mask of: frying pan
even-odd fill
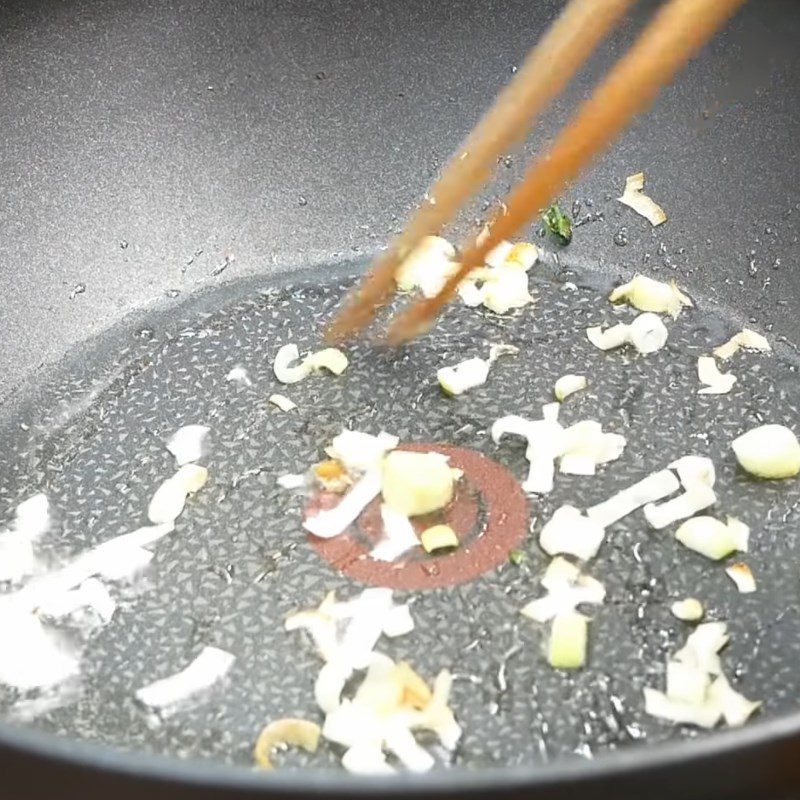
[[[568,249],[541,241],[549,253],[532,277],[539,298],[536,311],[504,319],[452,309],[432,336],[396,354],[357,344],[344,380],[311,379],[296,390],[300,413],[290,418],[267,407],[273,353],[287,340],[313,346],[321,324],[371,255],[401,223],[442,163],[560,7],[558,2],[406,2],[56,3],[0,3],[0,122],[2,333],[0,340],[1,509],[5,514],[32,491],[46,491],[60,514],[51,553],[62,558],[137,525],[153,487],[171,468],[162,440],[183,422],[204,421],[213,428],[212,483],[157,551],[150,590],[131,599],[86,650],[81,698],[24,723],[8,720],[18,698],[4,689],[0,757],[8,796],[233,797],[452,794],[559,797],[587,790],[599,797],[785,797],[798,785],[798,689],[797,486],[757,486],[736,473],[726,445],[741,429],[762,419],[797,426],[798,162],[800,61],[795,3],[768,0],[750,4],[629,133],[563,200],[580,224]],[[492,445],[485,430],[501,413],[535,413],[560,373],[586,370],[597,391],[565,412],[599,419],[636,442],[624,459],[592,482],[561,480],[552,498],[527,506],[532,529],[561,501],[593,502],[694,448],[715,458],[723,507],[752,524],[758,592],[749,599],[735,594],[723,573],[631,520],[619,525],[595,567],[610,596],[593,623],[589,670],[569,677],[548,670],[540,653],[541,633],[516,615],[523,602],[536,595],[543,557],[528,534],[523,568],[503,563],[464,583],[409,593],[418,630],[388,654],[413,658],[423,675],[448,665],[457,673],[454,702],[465,727],[465,742],[446,769],[384,781],[356,780],[338,770],[333,750],[307,766],[265,776],[248,770],[253,737],[270,717],[312,713],[311,688],[319,663],[311,648],[281,630],[287,612],[316,604],[329,588],[351,595],[361,586],[309,545],[299,528],[301,501],[275,489],[274,478],[310,464],[341,425],[394,432],[406,441],[449,443],[483,453],[520,478],[525,464],[519,447]],[[741,691],[764,700],[764,711],[744,729],[701,736],[648,719],[641,710],[641,686],[661,684],[664,660],[688,632],[667,611],[670,600],[689,592],[702,595],[713,617],[729,620],[734,640],[724,658]],[[598,359],[582,339],[583,327],[614,318],[602,299],[609,286],[635,270],[679,280],[699,308],[673,325],[667,350],[649,359]],[[156,728],[149,728],[131,698],[135,688],[184,666],[203,644],[219,644],[237,655],[237,668],[223,693]],[[655,4],[644,4],[553,110],[532,142],[498,166],[498,179],[453,231],[464,236],[573,108]],[[773,359],[744,356],[734,393],[702,403],[693,392],[693,359],[746,322],[768,334],[776,349]],[[520,345],[523,358],[497,367],[497,380],[464,402],[445,402],[431,377],[438,366],[475,355],[497,340]],[[615,203],[625,176],[642,169],[671,219],[656,230]],[[254,386],[232,387],[223,377],[235,362],[247,365]]]

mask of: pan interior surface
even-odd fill
[[[643,713],[642,688],[663,688],[665,660],[682,645],[691,628],[670,615],[671,602],[691,595],[704,601],[707,619],[728,621],[731,638],[722,662],[736,690],[762,702],[761,719],[796,713],[800,686],[800,583],[796,577],[800,497],[796,482],[756,482],[737,469],[729,444],[742,431],[765,422],[796,425],[800,382],[797,353],[786,343],[771,355],[741,352],[727,365],[739,378],[729,395],[697,395],[696,360],[742,327],[735,319],[707,314],[699,297],[695,309],[668,323],[669,344],[651,356],[598,351],[586,339],[585,328],[634,317],[607,304],[607,280],[589,271],[535,269],[536,306],[503,317],[455,304],[429,336],[398,352],[361,342],[347,348],[351,365],[341,377],[318,375],[285,387],[274,378],[271,364],[280,345],[296,343],[302,352],[319,347],[321,328],[354,280],[341,276],[269,286],[238,282],[116,330],[61,367],[51,382],[0,421],[6,466],[0,475],[0,508],[10,521],[15,505],[38,490],[49,496],[56,522],[41,544],[41,560],[57,565],[93,546],[146,524],[145,510],[154,490],[175,468],[164,441],[182,424],[210,426],[209,485],[190,500],[173,533],[159,542],[145,582],[113,589],[119,607],[108,625],[91,631],[65,624],[62,636],[82,652],[80,679],[54,691],[24,694],[5,686],[0,693],[1,714],[10,722],[125,749],[251,767],[253,741],[266,722],[291,715],[320,721],[312,690],[322,662],[308,639],[283,629],[290,612],[316,606],[330,589],[347,599],[365,588],[320,555],[301,527],[304,497],[276,485],[278,476],[304,471],[343,428],[396,434],[402,442],[451,445],[485,455],[522,479],[527,471],[523,445],[511,438],[494,445],[488,431],[495,419],[511,413],[538,420],[558,378],[567,372],[587,375],[590,387],[562,404],[564,425],[591,418],[629,439],[624,455],[592,477],[558,475],[552,495],[528,497],[528,531],[518,549],[525,554],[464,582],[428,589],[396,590],[396,601],[410,601],[416,629],[376,648],[411,665],[428,680],[446,667],[455,677],[451,704],[465,733],[454,754],[431,745],[439,769],[543,764],[699,735],[689,727],[666,724]],[[547,628],[519,616],[521,606],[541,594],[539,579],[548,560],[535,543],[542,525],[561,504],[589,507],[686,454],[709,455],[717,467],[715,515],[739,517],[752,528],[748,561],[759,587],[753,595],[740,595],[720,565],[688,551],[667,531],[649,531],[640,511],[613,525],[589,572],[606,586],[606,603],[591,610],[589,667],[575,672],[552,671],[543,657]],[[135,690],[184,668],[206,644],[222,648],[237,658],[224,684],[167,719],[152,720],[134,700]],[[520,354],[497,360],[487,384],[458,398],[445,397],[436,383],[436,369],[477,356],[487,358],[490,344],[517,345]],[[338,768],[341,750],[324,742],[315,755],[284,754],[284,767]],[[299,408],[284,413],[266,400],[273,392],[288,395]],[[237,365],[246,368],[249,384],[225,379]]]

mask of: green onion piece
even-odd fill
[[[542,218],[545,225],[550,234],[562,245],[568,245],[572,239],[572,224],[570,218],[561,210],[557,204],[553,204],[543,213]]]
[[[554,669],[578,669],[584,666],[586,658],[588,631],[588,618],[576,612],[556,616],[552,623],[548,652],[548,662]]]

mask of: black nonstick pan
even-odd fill
[[[798,240],[799,26],[794,2],[751,2],[609,154],[560,200],[574,218],[574,242],[562,249],[533,225],[525,234],[546,253],[530,274],[537,305],[505,317],[454,305],[429,336],[396,353],[359,342],[347,347],[351,365],[342,377],[314,376],[292,388],[277,385],[270,366],[280,344],[316,347],[324,322],[560,7],[556,2],[125,3],[110,2],[0,4],[0,319],[0,528],[10,521],[16,504],[37,491],[48,494],[56,522],[42,545],[45,557],[59,562],[142,524],[149,497],[174,464],[163,443],[183,423],[210,426],[209,483],[157,547],[146,585],[121,597],[111,622],[96,633],[61,631],[84,648],[79,685],[57,700],[0,686],[0,759],[8,797],[296,797],[393,794],[561,797],[581,791],[600,797],[791,797],[798,780],[800,595],[798,483],[755,483],[738,471],[728,443],[743,430],[767,421],[798,428],[800,397]],[[629,437],[625,455],[593,479],[560,476],[551,496],[526,498],[514,540],[499,540],[492,558],[468,564],[419,556],[401,576],[365,571],[343,553],[313,543],[300,527],[305,500],[276,486],[277,476],[305,469],[342,427],[395,433],[405,442],[446,445],[484,456],[520,480],[526,469],[523,448],[510,441],[495,446],[487,430],[504,413],[537,417],[557,378],[566,372],[587,373],[592,389],[564,405],[564,421],[592,418]],[[321,662],[307,641],[282,629],[289,612],[317,605],[328,590],[351,597],[368,585],[392,585],[397,600],[410,600],[416,630],[380,647],[430,677],[445,666],[454,672],[453,706],[465,731],[460,746],[429,774],[374,780],[348,777],[328,744],[312,757],[288,753],[284,768],[268,775],[251,770],[253,741],[266,721],[290,715],[317,718],[312,687]],[[632,516],[615,526],[591,571],[607,585],[607,602],[593,612],[588,668],[574,673],[553,672],[542,655],[544,630],[517,613],[538,591],[546,558],[535,542],[542,523],[560,503],[592,504],[690,451],[714,458],[720,509],[748,522],[757,593],[741,596],[723,571]],[[665,662],[691,630],[668,612],[671,601],[689,594],[704,598],[709,618],[727,620],[732,638],[722,660],[736,688],[764,704],[742,729],[701,734],[645,715],[641,688],[662,685]],[[635,271],[681,284],[696,305],[670,326],[668,347],[647,359],[598,353],[585,339],[585,327],[618,320],[605,295]],[[657,4],[647,2],[591,64],[524,149],[499,163],[497,180],[458,223],[451,238],[470,234]],[[218,691],[156,725],[134,700],[135,689],[184,667],[207,644],[233,653],[236,665]],[[737,355],[738,383],[728,395],[697,396],[695,359],[745,325],[765,333],[775,353]],[[518,357],[498,361],[489,384],[459,399],[446,399],[436,386],[436,368],[480,354],[499,341],[521,348]],[[616,202],[627,175],[642,170],[670,220],[656,229]],[[512,502],[493,490],[494,505],[479,495],[471,534],[478,538]],[[291,395],[299,409],[284,414],[266,401],[274,391]],[[236,365],[247,367],[250,385],[225,380]]]

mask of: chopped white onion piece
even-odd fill
[[[276,377],[282,384],[293,384],[299,382],[313,372],[325,369],[336,375],[342,374],[347,367],[349,362],[345,354],[336,348],[328,348],[310,354],[298,364],[299,358],[299,352],[296,344],[289,344],[281,347],[276,355],[273,365],[273,370]]]
[[[135,696],[138,701],[152,710],[157,710],[163,715],[168,715],[178,705],[208,689],[225,676],[235,661],[235,656],[216,647],[206,646],[190,664],[178,673],[150,684],[136,691]]]
[[[431,513],[445,507],[453,498],[455,479],[454,471],[449,465],[446,456],[435,452],[424,453],[408,451],[396,450],[386,456],[383,466],[382,491],[384,502],[394,510],[409,517]]]
[[[299,382],[307,376],[308,372],[304,362],[296,364],[299,360],[299,350],[295,344],[289,344],[281,347],[276,355],[273,365],[273,370],[276,377],[282,384],[291,384]]]
[[[419,773],[429,771],[435,764],[434,758],[417,743],[411,731],[401,724],[393,725],[389,723],[386,728],[384,739],[384,745],[409,771]]]
[[[519,611],[523,615],[538,622],[546,622],[556,616],[570,613],[583,603],[599,605],[603,603],[605,598],[605,588],[600,582],[590,576],[581,574],[578,568],[563,558],[557,556],[549,565],[542,579],[542,587],[548,591],[547,595],[529,602]]]
[[[400,291],[412,291],[419,286],[427,297],[436,296],[444,285],[447,279],[459,266],[453,262],[456,252],[452,244],[442,237],[434,236],[426,236],[421,239],[417,245],[402,262],[396,271],[395,280]]]
[[[497,314],[504,314],[513,309],[521,308],[533,302],[528,285],[528,277],[525,271],[515,267],[501,266],[491,270],[481,289],[483,306]]]
[[[171,478],[162,482],[154,494],[148,506],[148,517],[150,521],[157,524],[174,522],[181,514],[185,505],[187,494],[183,487]]]
[[[324,369],[337,376],[342,374],[346,369],[349,363],[347,356],[340,350],[336,348],[325,348],[325,349],[309,354],[303,362],[309,372],[316,372]]]
[[[588,472],[577,471],[585,467],[585,462],[571,460],[570,457],[584,457],[591,460],[596,466],[618,459],[621,455],[627,443],[625,437],[619,434],[609,433],[604,433],[599,422],[592,420],[583,420],[565,429],[563,434],[560,469],[562,473],[583,474],[594,474],[594,471]]]
[[[710,506],[716,502],[716,496],[712,488],[702,485],[697,485],[678,496],[659,505],[647,504],[644,508],[644,515],[649,525],[657,530],[665,527],[681,519],[685,519]]]
[[[704,617],[704,608],[701,602],[695,598],[687,598],[674,602],[670,608],[671,613],[678,619],[688,622],[698,622]]]
[[[680,487],[679,481],[670,470],[662,470],[617,493],[607,500],[588,509],[587,516],[606,527],[631,513],[643,505],[657,501],[677,491]]]
[[[373,559],[380,561],[394,561],[409,550],[419,545],[419,539],[408,517],[394,510],[384,503],[381,507],[381,514],[384,532],[384,538],[375,545],[370,554]]]
[[[756,583],[752,572],[749,566],[742,562],[736,562],[726,568],[726,573],[735,584],[740,593],[752,593],[756,591]]]
[[[347,682],[354,672],[354,667],[351,661],[346,659],[334,658],[323,665],[315,681],[314,694],[316,703],[324,713],[329,714],[339,707],[341,700],[341,695]]]
[[[48,530],[50,523],[49,502],[47,497],[42,493],[37,493],[19,504],[15,510],[15,517],[13,529],[17,534],[23,535],[31,541],[36,541]]]
[[[667,663],[666,674],[666,695],[671,700],[695,705],[704,703],[711,680],[709,674],[699,666],[672,660]]]
[[[564,428],[551,418],[558,408],[558,402],[543,407],[543,413],[547,413],[550,419],[531,421],[513,415],[501,418],[492,425],[491,434],[494,441],[498,442],[503,435],[508,434],[523,436],[527,441],[526,457],[529,462],[529,474],[522,486],[526,492],[545,494],[552,490],[555,470],[555,459],[562,453],[564,442]]]
[[[437,370],[437,379],[442,389],[449,395],[460,395],[468,390],[484,384],[488,378],[490,367],[490,362],[480,358],[471,358],[452,367],[444,367]]]
[[[539,539],[539,544],[545,552],[552,556],[559,554],[569,554],[586,561],[596,555],[605,537],[605,530],[597,522],[585,516],[576,508],[570,505],[564,505],[555,511],[550,520],[543,526]]]
[[[333,439],[330,446],[325,449],[326,454],[331,458],[341,462],[348,471],[359,473],[379,469],[387,453],[396,448],[399,443],[398,437],[382,432],[376,436],[359,431],[345,429]]]
[[[750,528],[746,524],[735,518],[727,516],[727,526],[736,546],[736,550],[743,552],[747,552],[749,547],[749,542]]]
[[[750,701],[732,688],[724,675],[720,674],[712,684],[708,693],[710,702],[717,706],[721,711],[727,725],[734,727],[742,726],[761,706],[761,702]]]
[[[148,517],[154,524],[166,524],[174,522],[182,513],[187,496],[198,491],[205,484],[209,471],[204,467],[193,464],[184,464],[172,477],[165,480],[158,488],[152,498],[148,507]]]
[[[658,351],[667,343],[668,331],[661,319],[655,314],[648,311],[637,316],[629,326],[628,335],[630,342],[639,353],[648,354]]]
[[[282,411],[287,412],[296,409],[297,405],[290,399],[280,394],[271,394],[268,399],[269,402],[277,407]]]
[[[579,669],[585,665],[588,639],[588,617],[576,612],[556,615],[552,620],[548,650],[548,662],[554,669]]]
[[[586,388],[588,383],[586,377],[582,375],[568,374],[558,379],[555,384],[554,391],[556,399],[560,402],[564,400],[571,395]]]
[[[503,344],[496,344],[490,346],[489,356],[488,360],[491,365],[493,363],[501,357],[515,355],[519,354],[519,348],[513,345]]]
[[[667,220],[667,215],[661,207],[647,195],[643,193],[644,181],[645,181],[644,172],[639,172],[626,178],[624,194],[617,200],[629,207],[637,213],[647,219],[654,228]]]
[[[496,245],[492,250],[488,252],[484,260],[487,265],[494,268],[498,268],[504,266],[512,251],[514,246],[508,241],[503,240]]]
[[[637,273],[631,281],[614,289],[608,298],[612,303],[625,302],[641,311],[668,314],[675,318],[679,315],[683,307],[692,307],[693,303],[687,296],[680,291],[674,281],[667,283],[661,282]]]
[[[465,306],[470,307],[476,307],[482,304],[484,296],[483,289],[478,287],[474,280],[464,279],[458,286],[457,290],[460,297]]]
[[[712,675],[717,675],[721,673],[721,666],[718,654],[728,642],[730,637],[727,633],[727,625],[723,622],[708,622],[698,625],[695,629],[687,638],[685,645],[673,657],[676,661],[700,668]]]
[[[290,490],[306,487],[308,480],[306,474],[284,474],[286,475],[279,476],[276,482],[282,488]]]
[[[48,688],[62,683],[79,673],[79,655],[54,631],[48,630],[34,614],[19,611],[11,607],[1,607],[0,612],[0,638],[5,644],[0,650],[0,683],[25,691]]]
[[[394,769],[387,762],[380,743],[368,743],[357,745],[347,749],[344,754],[341,761],[342,765],[348,773],[369,776],[379,776],[396,774]]]
[[[192,424],[184,426],[177,430],[168,441],[166,445],[167,449],[175,458],[179,467],[186,464],[200,460],[206,454],[206,441],[210,428],[203,425]]]
[[[714,349],[714,355],[722,360],[726,360],[734,355],[740,349],[754,350],[760,352],[771,352],[772,349],[767,339],[763,336],[752,330],[746,328],[736,334],[727,342]]]
[[[37,571],[38,565],[31,539],[21,534],[15,529],[0,533],[0,581],[18,582],[27,576]]]
[[[688,455],[680,458],[670,464],[670,468],[676,470],[684,488],[689,489],[699,484],[713,487],[715,482],[715,470],[713,462],[710,458],[704,456]]]
[[[225,378],[226,382],[236,382],[241,383],[247,386],[252,386],[252,381],[249,376],[247,369],[240,365],[237,365],[228,372]]]
[[[519,267],[527,271],[535,264],[539,257],[539,251],[535,244],[525,242],[521,242],[513,245],[506,256],[504,263],[505,266],[512,266]]]
[[[597,462],[591,456],[574,454],[568,454],[562,456],[559,462],[559,471],[563,474],[589,476],[595,475]]]
[[[382,631],[384,635],[390,638],[396,638],[407,634],[413,631],[415,626],[413,618],[410,612],[410,608],[408,604],[403,604],[392,607],[384,616]]]
[[[691,724],[704,728],[710,729],[715,727],[721,718],[721,712],[717,705],[708,703],[692,704],[671,700],[665,693],[649,688],[644,688],[645,706],[645,711],[652,716],[679,724]]]
[[[344,532],[358,517],[364,509],[379,493],[381,489],[381,475],[376,469],[364,474],[334,508],[318,512],[315,516],[307,518],[303,523],[303,527],[312,534],[320,538],[331,538]]]
[[[738,550],[746,550],[749,531],[747,527],[735,520],[733,525],[727,525],[710,516],[695,516],[688,519],[680,525],[675,534],[676,539],[689,548],[713,560],[720,560]]]
[[[698,394],[722,394],[730,392],[737,380],[736,376],[731,373],[722,374],[716,366],[716,362],[713,356],[702,356],[698,358],[697,367],[698,380],[705,386],[698,390]]]
[[[602,350],[608,350],[617,348],[629,342],[629,325],[623,323],[619,323],[603,331],[601,326],[590,327],[586,329],[587,338],[594,346]]]
[[[757,427],[737,437],[731,445],[739,463],[746,471],[760,478],[773,479],[782,479],[796,476],[800,471],[800,443],[793,431],[782,425],[769,424]]]
[[[36,609],[40,615],[57,619],[68,617],[81,609],[88,609],[94,612],[102,625],[106,625],[110,622],[118,606],[103,583],[95,578],[89,578],[77,588],[49,598]]]

